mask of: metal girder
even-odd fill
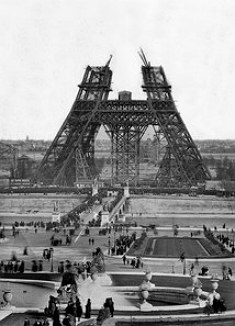
[[[112,146],[111,150],[112,172],[112,183],[136,183],[139,178],[139,173],[140,157],[139,153],[140,149],[140,141],[143,135],[146,130],[147,126],[124,124],[117,123],[109,124],[105,123],[105,128],[111,138],[111,142]]]
[[[183,187],[187,184],[187,180],[183,178],[179,167],[174,156],[172,154],[169,146],[167,146],[166,149],[165,154],[162,160],[161,161],[159,169],[155,178],[156,183],[159,187],[166,188],[172,188],[176,187],[179,188]]]
[[[102,67],[87,67],[82,81],[79,87],[79,91],[75,101],[68,115],[43,159],[37,172],[37,178],[42,180],[46,183],[61,184],[71,184],[76,181],[75,177],[79,175],[76,171],[80,170],[77,165],[84,165],[84,162],[88,160],[94,162],[94,135],[96,135],[100,126],[99,124],[91,125],[90,122],[94,111],[98,109],[98,103],[103,100],[107,100],[110,89],[112,74],[112,72],[107,65]],[[81,100],[86,102],[93,101],[95,104],[92,111],[86,112],[80,111],[77,103]],[[89,169],[84,177],[90,179],[94,177],[91,170]],[[77,151],[79,151],[79,155],[76,155]],[[90,165],[87,161],[85,165]]]
[[[111,139],[112,183],[130,182],[137,184],[139,177],[140,155],[140,141],[149,125],[153,126],[156,134],[160,132],[168,146],[156,177],[157,183],[170,186],[187,185],[192,185],[210,178],[210,174],[204,165],[201,156],[180,116],[171,95],[171,87],[167,81],[162,67],[151,67],[144,56],[144,65],[142,69],[144,84],[143,88],[147,95],[147,101],[127,100],[108,100],[108,95],[110,91],[112,72],[107,65],[102,67],[87,67],[75,101],[68,115],[47,152],[38,170],[38,177],[46,183],[69,185],[81,179],[86,180],[95,178],[97,174],[94,159],[94,145],[95,139],[101,125],[103,126]]]
[[[96,102],[92,101],[78,101],[76,105],[77,105],[74,111],[74,121],[80,117],[78,115],[76,118],[76,112],[80,113],[83,112],[83,116],[88,117],[91,111],[94,113],[91,118],[90,123],[93,124],[109,124],[122,125],[139,126],[158,125],[158,123],[155,112],[149,109],[147,101],[133,101],[108,100],[106,101],[101,101],[99,104],[99,108],[95,111]],[[162,111],[169,113],[173,113],[175,112],[171,107],[171,101],[156,101],[155,105],[157,110]]]
[[[167,141],[171,153],[174,157],[175,161],[174,168],[177,170],[175,175],[180,175],[181,181],[183,183],[187,183],[188,186],[193,185],[211,178],[209,171],[203,163],[201,156],[188,131],[176,107],[171,94],[171,88],[168,84],[162,67],[153,67],[149,65],[144,65],[142,68],[144,83],[143,89],[147,94],[147,100],[150,110],[155,113],[159,126]],[[167,110],[159,110],[158,105],[158,101],[164,99],[171,102],[170,108]],[[168,178],[168,173],[163,164],[159,167],[163,170],[156,175],[162,179],[158,182],[164,182],[163,178]]]

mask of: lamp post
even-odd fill
[[[110,256],[111,254],[111,238],[110,235],[108,238],[108,242],[109,252],[108,252]]]
[[[116,255],[116,232],[114,229],[113,234],[113,243],[114,251],[114,255]]]
[[[54,259],[53,255],[54,253],[54,249],[52,248],[48,249],[50,250],[51,258],[51,270],[49,271],[54,272],[53,257]]]

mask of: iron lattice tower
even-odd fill
[[[107,100],[111,87],[112,72],[109,67],[110,59],[104,67],[87,67],[79,89],[78,94],[69,113],[51,145],[45,155],[37,172],[37,179],[41,180],[46,184],[65,185],[69,186],[82,180],[91,180],[97,177],[97,172],[95,164],[94,150],[95,138],[102,124],[111,140],[111,162],[112,174],[111,178],[112,184],[129,182],[135,185],[139,183],[140,161],[140,142],[145,132],[149,126],[153,126],[157,138],[160,131],[165,138],[167,146],[155,178],[155,184],[161,187],[178,187],[195,185],[199,182],[203,182],[211,177],[206,167],[203,163],[202,158],[185,125],[176,107],[171,94],[171,87],[168,83],[162,67],[153,67],[147,61],[142,51],[141,56],[144,63],[142,67],[143,83],[143,89],[147,95],[147,100],[133,100],[129,99]]]

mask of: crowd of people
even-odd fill
[[[2,260],[0,263],[0,273],[24,273],[25,269],[25,264],[24,260],[15,260],[11,259],[9,260]]]
[[[33,322],[33,323],[32,325],[29,318],[25,318],[23,326],[50,326],[49,321],[47,319],[41,320],[37,320]]]
[[[128,234],[124,235],[122,233],[115,241],[114,245],[111,249],[111,252],[114,256],[114,254],[118,255],[122,255],[126,253],[126,251],[130,248],[132,244],[136,239],[136,232],[134,232],[130,235]]]
[[[86,297],[83,292],[89,291],[89,287],[95,285],[100,273],[104,273],[104,256],[101,249],[98,246],[93,253],[93,260],[79,263],[73,263],[68,260],[63,265],[63,275],[60,288],[57,291],[57,297],[51,295],[47,306],[45,310],[45,316],[53,319],[53,326],[75,326],[82,316],[85,318],[91,318],[91,312],[92,296]],[[111,298],[107,298],[99,312],[97,319],[97,325],[101,325],[103,320],[114,315],[114,305]],[[65,312],[63,316],[60,316],[60,310],[61,304],[66,306],[64,310]],[[98,293],[94,293],[96,297]],[[84,305],[84,297],[86,301]],[[94,292],[94,288],[92,292]]]
[[[223,235],[225,234],[219,234],[215,237],[219,240],[220,243],[229,247],[230,247],[232,254],[234,254],[235,252],[235,250],[234,241],[229,238],[230,237]]]
[[[51,296],[45,314],[53,319],[53,326],[74,326],[79,321],[81,317],[90,318],[91,314],[91,302],[89,298],[84,308],[81,303],[78,295],[70,296],[74,289],[72,286],[66,288],[68,299],[66,303],[65,313],[62,322],[59,310],[60,298],[63,294],[58,289],[58,297]],[[143,268],[143,262],[140,256],[129,259],[125,256],[127,251],[136,240],[136,231],[129,235],[129,230],[122,225],[105,228],[99,230],[99,235],[111,234],[112,230],[114,232],[114,242],[112,247],[110,235],[108,246],[112,254],[122,256],[123,264],[129,264],[133,269]],[[102,273],[105,267],[99,263],[104,262],[102,250],[98,248],[93,254],[93,261],[78,262],[62,261],[58,263],[58,272],[64,275],[69,276],[68,270],[71,269],[80,275],[84,273],[89,277],[93,266]],[[199,281],[193,283],[194,289],[194,293],[197,298],[205,302],[205,307],[204,312],[208,314],[222,312],[226,310],[224,302],[219,293],[214,289],[205,299],[202,294],[198,295],[198,289],[202,289],[202,283]],[[16,260],[0,261],[0,272],[18,272],[23,273],[25,268],[25,262]],[[72,237],[64,230],[64,239],[58,235],[63,235],[59,227],[53,225],[54,233],[50,239],[51,246],[63,245],[63,241],[65,238],[65,245],[70,245]],[[102,307],[97,318],[97,325],[101,325],[101,321],[113,315],[114,311],[114,305],[111,299],[107,298]],[[43,271],[43,259],[33,260],[31,270],[33,272]],[[42,258],[49,261],[52,257],[51,247],[43,250]],[[231,268],[226,267],[223,272],[223,279],[231,279],[233,274]],[[216,237],[222,244],[229,245],[231,240],[222,234]],[[89,227],[87,227],[85,232],[88,236],[88,242],[89,246],[94,246],[95,241],[94,237],[91,237]],[[37,227],[48,227],[39,223],[34,223],[33,226],[36,234]],[[13,224],[12,228],[13,236],[17,236],[17,226]],[[43,321],[37,321],[37,325],[46,325],[46,319]],[[118,232],[122,233],[116,240],[115,237]],[[193,267],[190,275],[194,275]],[[0,235],[4,233],[4,229],[2,229]],[[62,286],[68,285],[62,282]],[[206,234],[210,237],[210,232]],[[191,233],[191,236],[197,235]],[[234,251],[234,244],[232,249]],[[206,228],[204,231],[208,231]]]
[[[65,309],[65,315],[62,319],[62,325],[61,322],[60,313],[58,305],[61,303],[60,300],[60,290],[58,290],[58,297],[50,296],[49,299],[48,305],[45,309],[45,317],[48,318],[52,318],[53,322],[53,326],[73,326],[77,324],[83,314],[83,308],[82,308],[80,300],[76,294],[75,298],[74,300],[71,296],[68,300]],[[90,306],[89,301],[86,306],[85,317],[86,318],[90,318],[91,313],[91,309],[88,307]]]
[[[83,307],[79,298],[76,294],[74,299],[71,295],[67,302],[65,309],[64,314],[61,319],[59,308],[60,303],[60,291],[58,291],[59,295],[56,297],[50,296],[49,300],[48,305],[45,309],[45,316],[48,323],[48,317],[53,319],[53,326],[76,326],[79,321],[80,321],[81,317],[87,319],[91,318],[91,301],[92,300],[88,299],[85,307]],[[105,302],[99,311],[97,317],[96,321],[96,325],[102,325],[103,321],[108,318],[114,316],[114,303],[111,298],[106,298]],[[46,323],[41,325],[47,325]]]
[[[133,257],[131,260],[130,264],[132,267],[133,268],[138,268],[136,269],[143,268],[144,264],[143,265],[143,261],[141,257]]]

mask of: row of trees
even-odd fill
[[[228,158],[229,157],[225,157],[222,159],[216,159],[212,156],[208,157],[203,158],[203,160],[207,166],[215,169],[216,175],[216,179],[219,180],[230,180],[235,181],[235,161]]]

